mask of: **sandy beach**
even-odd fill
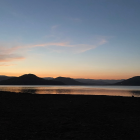
[[[19,94],[7,92],[0,92],[0,139],[3,140],[71,140],[88,140],[97,139],[101,140],[105,139],[107,140],[118,139],[116,140],[132,139],[134,140],[139,138],[140,134],[139,132],[140,128],[140,98],[130,97],[122,97],[87,95],[55,95],[49,94],[45,95],[29,94]]]

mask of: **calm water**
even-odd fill
[[[9,86],[5,85],[7,86],[0,86],[0,91],[8,91],[20,93],[19,92],[25,93],[40,94],[66,94],[89,95],[103,95],[120,96],[132,96],[132,95],[136,97],[140,97],[140,86]]]

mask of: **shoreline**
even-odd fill
[[[48,95],[40,94],[32,94],[24,93],[20,94],[7,92],[0,92],[0,131],[0,139],[5,139],[9,140],[13,139],[38,140],[42,140],[46,139],[53,140],[63,140],[71,139],[75,140],[80,139],[85,139],[89,140],[94,139],[131,139],[135,139],[140,136],[139,132],[140,124],[140,113],[139,109],[140,105],[140,98],[134,97],[111,96],[99,95],[75,95],[53,94],[46,94]]]

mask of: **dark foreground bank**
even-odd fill
[[[71,95],[42,95],[20,94],[10,93],[4,92],[0,92],[0,140],[71,140],[69,139],[76,140],[94,140],[92,139],[99,140],[97,139],[105,140],[103,139],[111,140],[115,139],[119,140],[130,139],[134,140],[140,138],[140,98],[124,97],[99,96]]]

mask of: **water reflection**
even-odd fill
[[[85,95],[102,95],[119,96],[131,96],[140,97],[140,86],[132,87],[128,86],[114,86],[116,87],[110,86],[0,86],[0,91],[7,91],[19,93],[24,93],[41,94],[68,94]]]
[[[27,93],[36,94],[37,90],[36,88],[32,89],[30,89],[22,87],[23,88],[19,89],[19,92],[22,93]]]

